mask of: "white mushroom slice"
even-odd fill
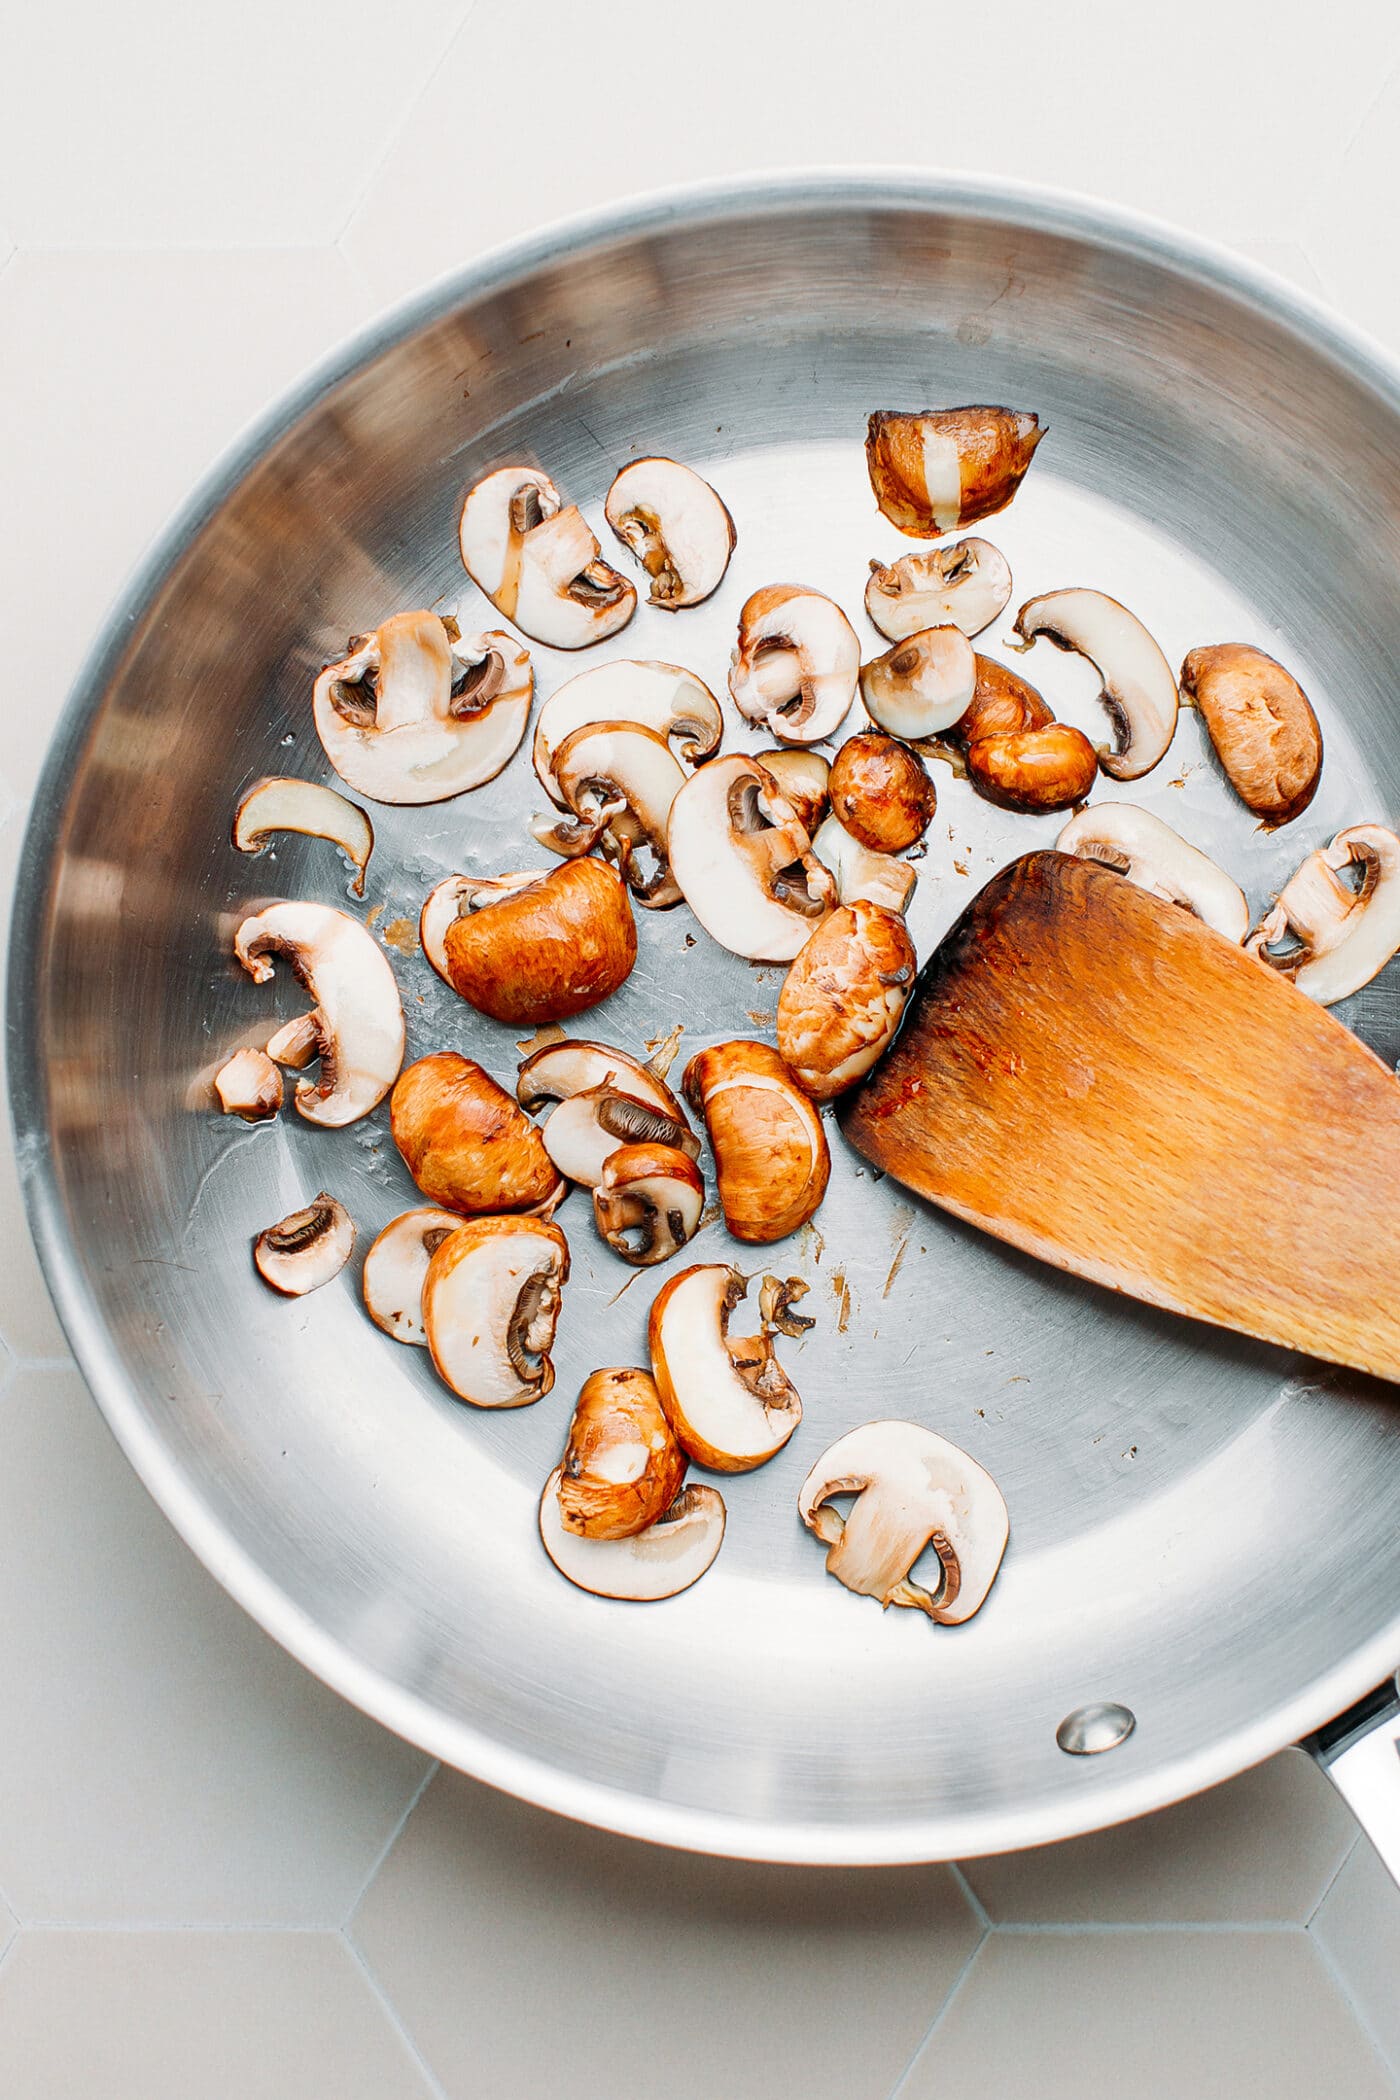
[[[1130,803],[1097,803],[1073,816],[1056,839],[1057,850],[1109,866],[1156,897],[1184,906],[1233,943],[1242,942],[1249,927],[1249,909],[1242,890],[1211,858],[1190,844],[1160,818]]]
[[[1331,1005],[1364,987],[1400,950],[1400,836],[1377,824],[1360,824],[1340,831],[1328,847],[1317,849],[1304,860],[1246,944],[1249,953],[1291,978],[1298,989],[1322,1005]],[[1354,864],[1361,876],[1355,887],[1340,879],[1341,872]],[[1282,953],[1271,952],[1278,943],[1291,940],[1296,944]]]
[[[595,1220],[600,1234],[612,1251],[634,1267],[654,1266],[671,1258],[695,1235],[703,1208],[704,1180],[692,1156],[675,1147],[647,1143],[620,1145],[606,1156],[593,1195]]]
[[[444,1240],[463,1223],[460,1215],[434,1206],[420,1206],[397,1217],[377,1235],[365,1258],[361,1287],[366,1308],[373,1322],[396,1341],[413,1346],[428,1346],[422,1308],[423,1287],[431,1257]]]
[[[320,1062],[319,1081],[299,1080],[295,1096],[297,1109],[309,1122],[339,1128],[369,1113],[388,1092],[402,1064],[405,1042],[404,1017],[397,986],[386,957],[365,928],[345,913],[314,902],[278,903],[243,921],[235,934],[235,956],[258,984],[272,980],[274,957],[283,957],[314,1002],[313,1013],[292,1025],[304,1042],[306,1031],[314,1027]]]
[[[735,953],[755,960],[790,961],[836,901],[834,882],[813,854],[812,840],[793,807],[759,762],[736,754],[710,762],[685,783],[673,802],[668,837],[671,871],[696,917],[712,937]]]
[[[422,1290],[422,1311],[429,1349],[438,1374],[458,1397],[478,1407],[512,1408],[536,1401],[551,1390],[555,1373],[550,1358],[569,1261],[567,1242],[558,1227],[539,1218],[479,1217],[461,1224],[432,1254]]]
[[[539,779],[552,800],[562,807],[567,805],[554,774],[554,753],[574,732],[600,722],[632,722],[671,742],[684,765],[694,767],[713,754],[721,742],[723,723],[721,709],[711,690],[692,672],[670,663],[626,659],[590,668],[566,682],[544,702],[537,716],[533,742],[533,762]]]
[[[254,784],[239,801],[232,826],[232,844],[242,853],[257,854],[275,832],[288,831],[326,839],[338,846],[355,873],[354,894],[363,897],[366,871],[373,846],[373,828],[367,814],[325,784],[287,777],[265,777]]]
[[[917,872],[910,863],[897,857],[871,851],[855,839],[834,815],[827,818],[812,841],[812,851],[834,878],[838,901],[842,906],[863,900],[902,914],[905,910],[917,883]]]
[[[330,762],[353,789],[387,805],[422,805],[458,796],[496,777],[519,746],[528,723],[534,677],[528,654],[513,638],[496,630],[462,638],[455,619],[421,609],[394,616],[368,636],[353,638],[349,655],[322,671],[312,693],[316,728]]]
[[[1133,613],[1107,594],[1084,587],[1049,592],[1022,605],[1014,629],[1028,645],[1042,634],[1061,649],[1084,656],[1099,672],[1104,684],[1100,697],[1115,731],[1115,745],[1096,747],[1102,772],[1118,780],[1140,779],[1163,758],[1174,736],[1178,711],[1178,682],[1157,643]]]
[[[253,1259],[260,1275],[271,1288],[285,1296],[303,1296],[332,1280],[344,1268],[354,1247],[355,1229],[352,1219],[338,1200],[322,1190],[310,1204],[260,1232],[253,1241]]]
[[[585,1186],[597,1187],[610,1154],[623,1146],[666,1146],[697,1159],[701,1147],[676,1096],[654,1073],[626,1053],[593,1042],[568,1040],[538,1050],[520,1066],[516,1092],[521,1106],[532,1112],[549,1100],[558,1103],[542,1128],[546,1149],[558,1170]]]
[[[237,1114],[252,1123],[277,1115],[282,1106],[284,1095],[283,1082],[275,1062],[267,1051],[246,1047],[233,1053],[216,1073],[213,1083],[223,1114]]]
[[[585,1537],[565,1528],[557,1494],[563,1468],[556,1468],[546,1483],[539,1512],[540,1533],[546,1553],[559,1571],[578,1587],[599,1597],[638,1602],[660,1601],[687,1589],[706,1573],[719,1552],[725,1529],[725,1506],[718,1490],[705,1484],[685,1487],[665,1515],[639,1534],[624,1538],[603,1540]]]
[[[667,835],[671,806],[686,777],[665,740],[650,730],[629,722],[602,722],[577,729],[558,746],[552,756],[560,792],[572,818],[534,819],[531,828],[538,842],[567,859],[601,845],[608,859],[616,864],[638,901],[649,908],[666,908],[680,902],[681,890],[672,878],[667,855]]]
[[[763,723],[780,741],[811,744],[830,736],[844,719],[855,695],[860,666],[859,642],[846,616],[830,598],[800,586],[773,585],[753,593],[740,612],[738,641],[731,659],[728,688],[743,716]]]
[[[889,1604],[920,1609],[941,1624],[958,1624],[972,1617],[986,1599],[1009,1539],[1006,1504],[992,1477],[954,1444],[908,1421],[876,1421],[839,1438],[814,1465],[799,1491],[798,1508],[803,1523],[828,1546],[826,1569],[851,1590]],[[942,1578],[935,1590],[926,1589],[910,1578],[920,1554],[931,1544],[942,1564]],[[849,1493],[857,1497],[847,1515],[831,1507],[832,1498]]]
[[[791,805],[804,829],[810,834],[815,832],[828,810],[831,763],[821,754],[807,747],[794,746],[764,750],[754,755],[763,768],[776,782],[781,793]]]
[[[973,537],[943,547],[904,555],[888,566],[873,560],[865,594],[866,610],[874,625],[887,639],[898,641],[923,630],[951,624],[969,637],[980,633],[1003,611],[1012,593],[1012,574],[1003,554],[984,539]]]
[[[701,602],[713,593],[724,576],[737,539],[732,517],[712,486],[691,468],[666,457],[644,457],[628,465],[615,477],[605,502],[605,517],[614,532],[651,577],[650,603],[671,612]]]
[[[802,1401],[775,1357],[771,1333],[736,1339],[727,1332],[732,1311],[746,1297],[747,1281],[739,1270],[721,1264],[693,1266],[666,1284],[655,1300],[649,1320],[649,1343],[656,1386],[673,1433],[688,1457],[712,1470],[739,1472],[751,1470],[771,1459],[786,1443],[802,1419]]]
[[[944,733],[960,720],[970,705],[977,683],[977,658],[970,642],[958,627],[946,625],[916,632],[861,668],[861,696],[873,721],[892,735],[914,741]]]
[[[542,643],[564,649],[582,648],[618,631],[631,619],[637,603],[635,588],[604,561],[596,537],[575,505],[564,506],[558,490],[546,474],[526,466],[505,466],[476,483],[465,498],[459,529],[461,556],[468,573],[505,618]]]

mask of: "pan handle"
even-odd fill
[[[1400,1885],[1400,1690],[1394,1677],[1301,1744],[1343,1796],[1395,1881]]]

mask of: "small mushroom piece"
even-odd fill
[[[802,1401],[775,1356],[771,1333],[739,1339],[728,1334],[730,1316],[747,1294],[747,1280],[738,1269],[720,1264],[693,1266],[669,1281],[654,1300],[649,1319],[649,1346],[657,1389],[671,1428],[685,1454],[708,1469],[731,1473],[749,1471],[768,1461],[785,1445],[802,1419]]]
[[[267,1039],[266,1054],[277,1065],[300,1071],[320,1055],[320,1032],[316,1016],[306,1013],[287,1022]]]
[[[247,1122],[257,1122],[275,1116],[281,1109],[284,1097],[283,1080],[276,1064],[266,1051],[251,1046],[235,1051],[216,1073],[213,1084],[223,1114],[238,1114]]]
[[[1318,720],[1301,686],[1276,660],[1253,646],[1230,643],[1192,649],[1182,664],[1180,683],[1182,694],[1199,712],[1228,779],[1248,808],[1273,828],[1292,821],[1311,804],[1322,771],[1323,745]]]
[[[1058,812],[1083,801],[1092,790],[1100,761],[1087,737],[1071,725],[1053,722],[1041,728],[984,737],[966,746],[965,759],[968,780],[983,798],[1006,809],[1032,813]]]
[[[394,1087],[390,1113],[393,1138],[417,1187],[435,1204],[459,1214],[551,1211],[564,1194],[564,1185],[545,1148],[541,1134],[512,1098],[477,1063],[455,1052],[437,1052],[409,1064]]]
[[[672,1433],[651,1373],[637,1368],[612,1368],[594,1371],[583,1385],[575,1406],[556,1493],[564,1529],[586,1539],[612,1540],[633,1537],[660,1519],[676,1500],[687,1469],[687,1459]]]
[[[840,747],[830,773],[831,811],[849,833],[871,852],[893,855],[914,845],[924,834],[936,810],[936,790],[919,756],[891,735],[867,731],[850,738]]]
[[[753,959],[789,961],[836,900],[833,880],[814,855],[812,840],[793,807],[761,764],[748,756],[734,755],[710,762],[683,785],[672,806],[668,835],[670,867],[692,911],[710,936],[735,953]]]
[[[1003,611],[1012,593],[1012,573],[1002,553],[984,539],[974,537],[928,551],[903,555],[889,566],[873,560],[865,594],[866,610],[874,625],[886,638],[896,642],[928,629],[951,625],[968,637],[980,633]]]
[[[562,649],[579,649],[619,631],[632,617],[637,603],[635,587],[602,560],[598,541],[576,505],[564,506],[555,484],[537,468],[506,465],[475,483],[464,501],[459,530],[461,557],[469,574],[503,616],[539,642]]]
[[[1037,689],[1014,669],[978,652],[975,656],[975,685],[970,703],[951,731],[949,740],[963,747],[992,736],[1047,728],[1054,720],[1053,712]]]
[[[1133,613],[1107,594],[1084,587],[1054,591],[1026,602],[1017,615],[1015,630],[1028,645],[1042,634],[1060,649],[1084,656],[1097,669],[1103,682],[1100,698],[1115,731],[1115,744],[1098,748],[1099,763],[1107,776],[1120,780],[1138,779],[1155,767],[1172,743],[1178,715],[1178,684],[1157,643]]]
[[[794,1276],[782,1279],[772,1275],[764,1275],[760,1291],[760,1312],[765,1331],[780,1333],[790,1338],[800,1339],[816,1326],[815,1318],[795,1312],[794,1305],[809,1294],[810,1286],[804,1279]]]
[[[996,406],[972,405],[918,413],[880,411],[870,415],[865,452],[871,485],[882,513],[900,530],[915,538],[931,539],[999,511],[1011,501],[1046,430],[1035,414]]]
[[[863,900],[839,909],[820,926],[790,967],[780,995],[777,1012],[777,1046],[784,1063],[810,1098],[820,1101],[831,1100],[870,1071],[894,1038],[918,970],[915,950],[901,914]]]
[[[263,777],[246,791],[236,807],[231,840],[237,851],[258,854],[273,834],[286,831],[327,839],[338,846],[355,873],[353,888],[356,897],[364,896],[365,874],[373,846],[373,828],[367,814],[325,784],[286,777]]]
[[[612,1251],[633,1267],[651,1267],[670,1259],[695,1235],[703,1208],[705,1181],[694,1159],[684,1151],[663,1145],[639,1143],[618,1147],[607,1156],[592,1197],[598,1231]]]
[[[234,955],[258,984],[272,980],[274,958],[284,958],[315,1004],[312,1013],[291,1025],[311,1061],[310,1031],[320,1060],[318,1080],[300,1079],[294,1095],[299,1114],[322,1127],[342,1127],[369,1113],[388,1092],[401,1066],[405,1041],[403,1010],[394,976],[386,957],[366,928],[343,912],[314,902],[278,903],[244,920],[235,932]]]
[[[764,1244],[785,1238],[812,1217],[826,1192],[831,1160],[821,1120],[808,1098],[798,1089],[778,1053],[766,1043],[738,1039],[702,1050],[691,1058],[684,1075],[684,1094],[706,1121],[713,1153],[720,1200],[729,1233],[743,1243]]]
[[[350,1258],[355,1238],[355,1226],[339,1200],[322,1191],[310,1204],[260,1232],[253,1241],[253,1258],[259,1274],[272,1289],[285,1296],[299,1297],[321,1287],[339,1274]]]
[[[533,870],[490,878],[448,877],[429,894],[420,917],[420,941],[430,963],[465,1001],[498,1021],[534,1026],[567,1018],[609,997],[628,976],[636,959],[636,931],[625,884],[614,869],[595,859],[577,859],[549,871]]]
[[[701,1148],[674,1093],[655,1073],[624,1052],[594,1042],[566,1039],[537,1050],[520,1065],[516,1093],[522,1107],[535,1112],[548,1101],[558,1103],[542,1128],[545,1146],[560,1172],[588,1187],[598,1186],[608,1157],[622,1146],[659,1146],[677,1150],[695,1160]]]
[[[568,736],[553,752],[555,776],[571,818],[535,819],[531,827],[538,842],[564,857],[574,857],[598,845],[619,869],[635,897],[647,908],[667,908],[681,901],[681,891],[670,872],[667,843],[670,809],[686,775],[663,738],[639,725],[625,721],[584,726]]]
[[[848,1588],[882,1603],[919,1609],[940,1624],[959,1624],[971,1618],[985,1601],[1004,1556],[1010,1526],[1005,1502],[991,1475],[951,1442],[912,1422],[887,1420],[869,1423],[840,1437],[812,1467],[798,1494],[801,1521],[828,1547],[826,1569]],[[931,1591],[912,1580],[914,1564],[930,1545],[941,1563],[941,1580]],[[831,1506],[833,1498],[849,1494],[857,1498],[846,1515]]]
[[[427,1347],[427,1336],[422,1311],[422,1294],[430,1259],[448,1235],[461,1225],[460,1215],[434,1206],[420,1206],[397,1217],[379,1233],[366,1255],[362,1275],[362,1292],[366,1309],[375,1324],[397,1341],[407,1345]]]
[[[1057,850],[1109,866],[1156,897],[1184,906],[1234,944],[1242,942],[1249,928],[1249,909],[1241,888],[1211,859],[1151,812],[1129,803],[1095,803],[1072,817],[1056,841]]]
[[[667,662],[624,659],[588,668],[559,687],[544,703],[537,716],[532,753],[536,772],[549,797],[561,807],[568,806],[554,772],[554,753],[574,732],[601,723],[632,722],[669,742],[686,768],[697,766],[719,749],[723,727],[722,709],[711,691],[694,673]]]
[[[813,853],[834,878],[840,906],[865,901],[880,905],[895,913],[904,912],[916,886],[917,872],[909,862],[865,848],[833,814],[823,823],[813,841]]]
[[[557,1226],[536,1217],[479,1217],[462,1224],[440,1244],[430,1259],[422,1291],[422,1312],[430,1354],[438,1374],[458,1398],[478,1407],[512,1408],[530,1404],[551,1391],[555,1373],[550,1357],[570,1264],[567,1242]]]
[[[810,834],[814,833],[828,812],[831,763],[819,753],[807,747],[793,746],[764,750],[754,755],[763,769],[777,784],[779,791],[791,806],[803,828]]]
[[[1322,1005],[1331,1005],[1362,989],[1400,950],[1400,837],[1382,826],[1364,823],[1341,830],[1328,846],[1308,854],[1246,943],[1247,951],[1269,966],[1290,977],[1299,990]],[[1352,866],[1360,872],[1356,886],[1340,878]],[[1272,952],[1283,941],[1293,944],[1282,952]]]
[[[444,800],[481,786],[501,771],[523,739],[532,700],[533,672],[527,652],[509,635],[493,631],[462,638],[455,618],[420,609],[394,616],[367,636],[353,638],[347,657],[326,667],[314,683],[313,710],[317,732],[332,766],[354,790],[384,804],[420,805]]]
[[[855,696],[860,666],[859,642],[846,616],[830,598],[800,586],[775,584],[754,592],[741,609],[737,643],[731,659],[729,690],[742,715],[762,724],[782,742],[808,744],[825,740],[840,726]]]
[[[612,482],[603,511],[614,533],[639,561],[651,580],[650,603],[672,612],[705,601],[721,583],[737,540],[732,517],[713,487],[691,468],[666,457],[642,457],[623,468]]]
[[[868,712],[880,728],[902,738],[920,739],[949,732],[966,712],[975,692],[977,658],[967,637],[955,626],[940,626],[916,632],[861,668],[861,693]]]
[[[643,1532],[626,1539],[600,1540],[581,1537],[564,1526],[558,1496],[563,1468],[556,1468],[546,1483],[540,1506],[539,1523],[543,1548],[560,1573],[579,1588],[600,1597],[633,1602],[662,1601],[690,1587],[706,1573],[720,1550],[725,1530],[725,1506],[718,1490],[706,1484],[685,1487],[665,1514]]]

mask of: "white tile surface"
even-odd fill
[[[1361,1838],[1327,1895],[1313,1922],[1313,1933],[1333,1965],[1347,1996],[1379,2046],[1393,2073],[1400,2077],[1400,1908],[1396,1888],[1369,1841]]]
[[[1343,154],[1329,157],[1318,172],[1301,225],[1301,242],[1315,263],[1328,295],[1359,323],[1374,332],[1394,350],[1400,350],[1400,287],[1393,264],[1392,215],[1400,177],[1400,68],[1392,58],[1389,65],[1378,63],[1357,109],[1357,120]]]
[[[0,1960],[1,1962],[17,1930],[17,1922],[5,1902],[0,1898]]]

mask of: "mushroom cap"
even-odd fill
[[[505,618],[542,643],[564,649],[581,648],[616,632],[630,620],[636,608],[636,589],[601,559],[600,545],[576,505],[565,506],[554,483],[538,469],[513,465],[500,468],[474,484],[464,502],[459,529],[460,554],[467,571]]]
[[[265,984],[273,977],[273,958],[283,957],[314,1002],[313,1015],[294,1025],[305,1043],[307,1030],[314,1027],[320,1059],[319,1081],[299,1080],[295,1095],[297,1110],[307,1120],[325,1127],[342,1127],[369,1113],[387,1093],[399,1071],[405,1048],[404,1016],[396,982],[386,956],[363,925],[332,907],[306,901],[274,904],[242,921],[235,934],[234,953],[256,982]]]
[[[1100,759],[1086,736],[1074,726],[1054,721],[1041,728],[991,735],[966,744],[966,773],[976,791],[985,799],[1001,807],[1035,814],[1069,809],[1086,798],[1095,784]]]
[[[798,1089],[777,1051],[760,1041],[734,1040],[699,1051],[691,1058],[684,1075],[684,1094],[705,1118],[714,1157],[719,1195],[728,1230],[738,1240],[756,1245],[780,1240],[799,1228],[816,1210],[824,1196],[830,1172],[829,1150],[821,1120],[809,1099]]]
[[[993,736],[1049,727],[1054,720],[1053,712],[1038,690],[1015,669],[978,652],[974,658],[976,678],[972,698],[955,725],[950,740],[965,747]]]
[[[567,1040],[543,1047],[521,1063],[516,1092],[522,1106],[533,1110],[550,1100],[558,1103],[543,1126],[543,1143],[560,1172],[589,1187],[597,1186],[609,1155],[624,1145],[655,1144],[673,1147],[694,1158],[701,1150],[679,1100],[663,1081],[627,1053],[588,1041]]]
[[[730,1473],[751,1470],[771,1459],[791,1437],[802,1417],[802,1401],[776,1359],[770,1334],[738,1339],[728,1336],[730,1314],[747,1293],[747,1281],[739,1270],[720,1264],[693,1266],[670,1280],[656,1298],[649,1318],[649,1346],[657,1389],[676,1440],[689,1457],[710,1469]]]
[[[253,1240],[253,1258],[259,1274],[272,1289],[285,1296],[302,1296],[323,1286],[339,1274],[350,1258],[355,1239],[355,1225],[339,1200],[322,1190],[308,1205],[261,1231]]]
[[[554,774],[563,800],[577,822],[534,825],[536,837],[552,850],[572,856],[598,838],[640,902],[653,909],[678,904],[682,895],[670,872],[666,846],[670,809],[686,776],[663,737],[633,722],[589,723],[570,733],[553,751]]]
[[[623,659],[587,668],[558,688],[543,704],[537,716],[533,742],[533,764],[543,787],[559,807],[567,806],[554,774],[554,752],[573,732],[598,722],[634,722],[673,743],[681,761],[695,767],[719,748],[723,727],[722,711],[712,692],[693,672],[666,662]]]
[[[885,853],[871,851],[848,832],[835,813],[824,821],[812,842],[813,853],[834,877],[837,897],[841,905],[864,901],[879,904],[894,912],[904,912],[917,884],[917,872],[911,864]]]
[[[636,1536],[664,1515],[680,1491],[687,1468],[686,1458],[671,1430],[650,1372],[634,1368],[609,1368],[593,1372],[583,1385],[574,1410],[556,1492],[563,1529],[586,1538],[609,1540]]]
[[[1100,697],[1115,731],[1115,745],[1098,747],[1098,761],[1107,776],[1121,780],[1137,779],[1151,770],[1165,754],[1174,736],[1178,711],[1178,684],[1159,646],[1135,614],[1107,594],[1087,588],[1070,588],[1047,593],[1021,606],[1014,628],[1027,644],[1043,634],[1059,648],[1085,657],[1099,672],[1104,685]]]
[[[723,1541],[726,1511],[718,1490],[706,1484],[685,1487],[666,1513],[642,1533],[620,1541],[582,1538],[565,1529],[557,1495],[563,1468],[556,1468],[546,1483],[540,1505],[539,1520],[542,1543],[553,1564],[577,1587],[600,1597],[635,1602],[661,1601],[691,1587],[711,1567]]]
[[[896,642],[924,630],[950,624],[969,637],[978,634],[1000,614],[1012,595],[1012,574],[1003,554],[984,539],[973,537],[941,547],[905,554],[889,566],[873,560],[865,594],[866,610],[874,625],[888,639]]]
[[[704,1179],[692,1155],[675,1147],[650,1142],[619,1146],[606,1156],[593,1196],[595,1219],[600,1234],[614,1253],[634,1267],[654,1266],[673,1257],[693,1236],[698,1228],[704,1201]]]
[[[422,1290],[431,1256],[446,1237],[462,1223],[459,1214],[432,1206],[420,1206],[398,1216],[378,1234],[366,1255],[362,1275],[362,1292],[366,1308],[373,1322],[396,1341],[413,1346],[428,1346],[422,1310]]]
[[[326,784],[282,776],[262,777],[244,792],[236,808],[231,834],[234,847],[243,853],[258,854],[273,834],[285,831],[324,838],[336,844],[355,871],[354,895],[363,897],[366,869],[373,847],[373,827],[367,814]]]
[[[511,637],[497,630],[461,638],[455,622],[427,609],[395,615],[366,637],[358,638],[345,658],[324,668],[314,684],[313,711],[318,734],[333,768],[356,791],[385,804],[420,805],[444,800],[482,785],[501,771],[523,738],[534,688],[529,654]]]
[[[234,1052],[215,1074],[213,1085],[223,1113],[239,1115],[249,1122],[264,1120],[277,1114],[282,1107],[284,1095],[283,1082],[276,1064],[266,1051],[255,1047],[244,1047]]]
[[[1383,826],[1362,823],[1340,831],[1328,847],[1317,849],[1302,862],[1245,946],[1262,962],[1290,977],[1299,990],[1320,1004],[1331,1005],[1364,987],[1400,949],[1400,838]],[[1361,868],[1361,882],[1355,889],[1340,880],[1340,872],[1353,863]],[[1298,945],[1277,956],[1269,949],[1292,935]]]
[[[944,625],[916,631],[861,668],[861,695],[874,723],[894,736],[917,739],[941,734],[957,724],[971,703],[976,685],[976,655],[967,637],[955,626]]]
[[[923,836],[936,810],[936,788],[919,756],[894,737],[880,732],[864,732],[849,739],[840,747],[830,773],[830,797],[832,812],[851,835],[871,852],[893,855],[912,846]]]
[[[566,1018],[609,997],[627,977],[636,959],[636,930],[625,884],[613,868],[596,859],[578,859],[545,872],[529,871],[488,880],[454,876],[437,885],[424,905],[420,929],[425,954],[461,998],[499,1021],[533,1026]]]
[[[802,586],[772,584],[753,593],[741,609],[737,643],[730,662],[729,691],[743,716],[762,723],[782,742],[809,744],[824,740],[841,724],[854,698],[860,669],[859,641],[844,613],[829,597]]]
[[[390,1106],[393,1138],[417,1186],[434,1204],[463,1215],[553,1209],[564,1190],[538,1130],[508,1093],[475,1062],[455,1052],[437,1052],[408,1065],[395,1086]]]
[[[671,870],[694,914],[711,937],[739,956],[776,961],[790,960],[834,901],[831,883],[813,859],[812,842],[795,811],[760,764],[748,756],[734,755],[713,760],[686,781],[673,802],[667,836]]]
[[[1035,414],[991,405],[974,405],[920,412],[877,411],[869,417],[866,452],[870,483],[882,513],[900,530],[916,538],[934,538],[1000,510],[1012,499],[1046,430]]]
[[[776,783],[780,793],[790,805],[802,827],[810,834],[814,833],[828,812],[831,762],[819,752],[805,746],[787,746],[763,750],[753,755],[763,769]]]
[[[732,517],[712,486],[690,467],[665,457],[642,457],[622,469],[613,481],[604,504],[606,521],[651,577],[650,603],[671,612],[701,602],[712,594],[723,579],[737,539]]]
[[[1072,817],[1056,839],[1056,849],[1110,866],[1153,895],[1184,906],[1233,943],[1242,942],[1249,928],[1249,909],[1242,890],[1211,858],[1190,844],[1170,826],[1150,812],[1130,803],[1095,803]]]
[[[1324,750],[1319,723],[1303,689],[1282,665],[1259,649],[1244,644],[1221,644],[1193,649],[1182,662],[1180,688],[1199,711],[1226,775],[1246,805],[1273,827],[1292,821],[1310,805],[1320,779]]]
[[[815,933],[788,970],[777,1008],[777,1043],[783,1061],[809,1096],[820,1101],[831,1100],[870,1071],[894,1038],[917,973],[917,957],[902,915],[861,899],[831,915]]]
[[[957,1446],[921,1426],[908,1421],[876,1421],[842,1435],[816,1462],[799,1490],[798,1509],[803,1523],[828,1545],[827,1570],[847,1587],[881,1602],[920,1609],[941,1624],[957,1624],[971,1618],[985,1600],[1000,1565],[1008,1538],[1009,1524],[1005,1502],[990,1475]],[[910,1579],[915,1562],[928,1545],[934,1544],[945,1571],[939,1587],[931,1592]],[[857,1498],[846,1516],[830,1507],[831,1498],[851,1492]]]
[[[430,1353],[440,1377],[459,1398],[479,1407],[518,1407],[540,1399],[553,1386],[554,1372],[549,1355],[557,1326],[562,1288],[569,1274],[569,1249],[560,1228],[540,1218],[479,1217],[460,1225],[440,1244],[430,1259],[422,1290],[422,1310]]]

